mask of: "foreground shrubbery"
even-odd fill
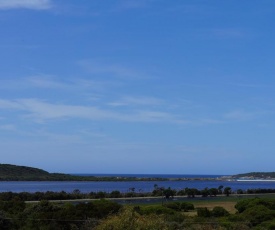
[[[235,214],[230,214],[224,207],[215,207],[211,210],[206,208],[198,208],[194,212],[194,204],[187,202],[168,202],[163,204],[145,205],[141,205],[132,207],[119,205],[117,203],[105,200],[101,200],[85,203],[70,203],[60,204],[47,201],[41,201],[35,204],[27,204],[17,198],[10,201],[4,201],[0,202],[0,229],[6,230],[11,229],[33,230],[31,229],[44,230],[70,230],[75,229],[84,230],[88,229],[105,230],[128,230],[143,230],[147,229],[152,230],[156,229],[173,230],[177,229],[196,230],[228,229],[232,230],[265,229],[270,230],[275,229],[275,199],[263,199],[257,198],[240,200],[235,206],[237,211]],[[192,212],[190,217],[187,211]]]
[[[42,201],[36,204],[25,204],[24,202],[17,200],[6,202],[0,202],[0,229],[20,229],[24,230],[35,229],[51,229],[55,230],[62,229],[90,229],[95,226],[100,219],[105,218],[111,214],[117,213],[122,207],[122,206],[114,202],[102,200],[86,203],[73,204],[69,203],[63,204],[54,204],[47,201]]]
[[[101,221],[99,225],[94,229],[99,230],[146,230],[144,229],[153,230],[170,230],[169,225],[167,221],[166,222],[162,215],[153,214],[145,215],[145,216],[138,213],[132,209],[131,208],[127,208],[121,212],[117,215],[115,216],[111,216],[105,220]]]

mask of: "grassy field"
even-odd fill
[[[131,206],[142,206],[161,205],[167,202],[189,202],[193,204],[195,208],[205,207],[211,210],[216,206],[220,206],[224,208],[228,211],[233,214],[236,212],[235,206],[238,201],[245,199],[258,197],[261,198],[271,198],[275,199],[275,194],[245,194],[241,195],[233,194],[227,197],[223,195],[215,197],[207,197],[203,198],[199,196],[194,198],[180,197],[174,197],[174,199],[165,200],[158,197],[130,198],[124,199],[126,198],[121,198],[109,199],[124,205]],[[98,199],[81,199],[77,200],[56,200],[50,202],[63,203],[77,203],[88,202],[93,201]],[[191,215],[196,215],[196,210],[194,211],[187,212],[184,214]],[[28,201],[25,203],[37,203],[40,201]]]
[[[237,211],[235,208],[236,203],[244,199],[255,198],[255,197],[264,198],[271,198],[275,199],[275,194],[255,194],[251,195],[247,194],[243,195],[235,195],[235,194],[227,197],[225,196],[210,197],[202,198],[201,197],[185,199],[186,200],[183,201],[192,203],[194,205],[195,209],[194,211],[185,212],[184,214],[190,216],[195,216],[197,213],[196,208],[206,207],[210,210],[217,206],[220,206],[226,209],[229,213],[233,214]],[[142,203],[129,204],[127,205],[134,206],[139,205],[143,206],[156,205],[160,205],[163,203],[159,202],[150,203],[146,203],[140,202]],[[168,202],[172,202],[179,201],[180,202],[184,200],[181,200],[176,198],[173,200],[168,201]]]
[[[193,203],[196,210],[196,208],[198,208],[205,207],[211,210],[215,207],[218,206],[220,206],[226,209],[229,213],[233,214],[236,213],[237,210],[235,208],[236,203],[244,199],[255,198],[255,197],[264,198],[270,198],[274,199],[275,198],[275,194],[256,194],[250,195],[246,194],[244,195],[233,195],[228,197],[224,196],[212,198],[210,198],[202,200],[190,200],[189,202]],[[198,214],[197,213],[196,211],[195,211],[191,211],[184,214],[191,216]]]

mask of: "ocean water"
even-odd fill
[[[275,189],[275,182],[257,181],[228,181],[206,180],[191,180],[189,181],[144,181],[110,182],[85,182],[67,181],[69,182],[57,181],[54,182],[50,181],[45,181],[41,182],[33,181],[29,182],[25,181],[3,182],[0,182],[0,192],[34,192],[41,191],[39,192],[54,191],[58,192],[60,191],[71,192],[76,189],[78,189],[84,193],[104,191],[105,192],[110,192],[116,190],[123,192],[128,192],[130,188],[135,188],[135,192],[151,192],[154,188],[155,183],[160,187],[164,187],[166,188],[170,187],[177,190],[183,189],[187,187],[190,188],[204,189],[205,188],[217,188],[221,185],[225,187],[231,187],[233,191],[240,189],[246,190],[247,189],[255,189],[260,188],[271,189]],[[214,178],[219,177],[219,175],[189,175],[190,178]],[[163,175],[161,176],[167,178],[187,178],[187,175]],[[139,174],[147,177],[160,177],[161,175],[149,175]],[[130,175],[128,174],[118,175],[116,174],[103,174],[106,175],[117,176]],[[137,176],[138,174],[129,174],[132,176]],[[91,175],[96,175],[94,174],[88,174]]]

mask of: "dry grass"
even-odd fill
[[[215,207],[218,206],[220,206],[224,208],[229,212],[233,214],[237,211],[235,208],[236,202],[232,201],[226,202],[220,201],[218,202],[212,202],[206,203],[208,202],[202,203],[194,204],[195,208],[204,207],[205,207],[211,210]]]
[[[198,202],[200,203],[195,202],[194,205],[195,209],[205,207],[211,210],[215,207],[218,206],[225,208],[229,213],[234,214],[235,214],[237,210],[235,209],[236,201],[224,201],[210,202],[204,201],[206,202]],[[197,211],[195,210],[194,211],[184,212],[184,215],[191,216],[195,216],[197,215]]]

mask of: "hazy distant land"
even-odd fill
[[[122,177],[110,176],[106,177],[100,176],[80,176],[68,174],[60,173],[50,173],[44,170],[32,167],[12,165],[10,164],[0,164],[0,181],[149,181],[154,180],[161,181],[168,180],[165,178],[146,178],[126,177]]]
[[[140,177],[120,176],[80,176],[68,174],[60,173],[50,173],[44,170],[32,167],[14,165],[10,164],[0,164],[0,181],[156,181],[179,180],[225,180],[248,179],[252,180],[255,179],[271,180],[275,179],[275,172],[256,172],[240,174],[230,176],[215,178],[183,178],[185,177],[177,178],[145,177],[139,178]]]

